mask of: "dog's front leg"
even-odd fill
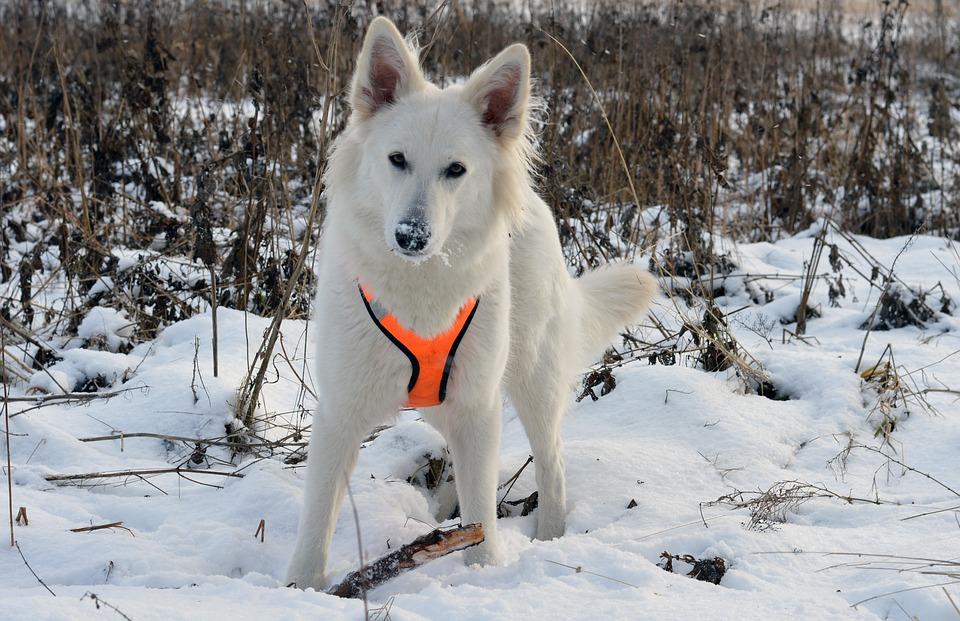
[[[300,518],[297,542],[289,568],[287,581],[302,589],[311,588],[321,591],[326,585],[324,572],[334,528],[349,477],[356,463],[363,435],[368,431],[365,416],[350,416],[348,408],[321,407],[314,414],[308,454],[303,506]]]
[[[484,535],[484,543],[465,550],[465,563],[499,564],[502,558],[497,533],[496,496],[501,425],[501,395],[497,390],[495,395],[484,403],[472,403],[460,405],[454,408],[443,408],[443,421],[439,426],[443,431],[452,454],[455,472],[455,481],[459,503],[462,524],[482,523]]]

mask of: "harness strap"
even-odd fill
[[[479,298],[471,297],[461,308],[452,326],[441,334],[427,339],[402,326],[396,318],[374,300],[372,292],[358,284],[360,295],[368,314],[383,334],[407,357],[411,364],[411,375],[407,385],[408,399],[406,407],[411,408],[436,406],[445,400],[448,381],[456,352],[478,308]]]

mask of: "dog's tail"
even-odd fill
[[[601,352],[613,339],[619,330],[642,316],[658,294],[658,285],[655,279],[647,270],[633,264],[611,264],[586,273],[574,281],[582,299],[581,310],[581,349],[584,356],[591,358]]]

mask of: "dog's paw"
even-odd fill
[[[499,546],[488,541],[484,542],[476,546],[471,547],[464,550],[464,561],[466,565],[503,565],[503,556]]]
[[[304,590],[311,588],[317,591],[325,591],[329,585],[323,571],[322,566],[318,567],[316,563],[308,562],[299,563],[294,561],[288,570],[286,579],[284,583],[287,586]]]
[[[565,516],[550,516],[545,512],[538,515],[538,524],[536,538],[544,541],[558,538],[564,535],[565,529]]]
[[[284,584],[288,587],[304,590],[313,588],[316,592],[326,591],[328,587],[325,577],[321,575],[304,575],[289,573]]]

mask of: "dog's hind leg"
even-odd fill
[[[324,572],[334,529],[348,480],[357,460],[361,441],[370,428],[369,418],[350,414],[349,408],[328,407],[320,406],[314,414],[307,463],[304,497],[295,549],[288,571],[287,581],[302,589],[311,588],[320,590],[326,586]]]
[[[538,495],[537,522],[537,538],[544,541],[562,536],[565,530],[566,502],[564,463],[561,451],[560,425],[570,392],[565,385],[558,382],[547,373],[541,374],[534,372],[521,377],[512,377],[508,385],[509,394],[523,425],[533,453]]]

